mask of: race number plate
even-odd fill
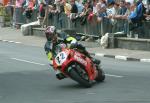
[[[58,53],[58,54],[55,58],[56,64],[60,66],[63,64],[61,63],[64,63],[67,58],[67,53],[63,52],[62,52]]]

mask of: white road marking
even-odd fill
[[[109,74],[104,74],[107,76],[119,78],[123,78],[124,76],[115,75]]]
[[[10,58],[17,61],[19,61],[29,63],[33,64],[42,65],[43,66],[47,64],[45,64],[39,63],[26,60],[15,58]]]
[[[89,95],[93,95],[97,93],[91,92],[90,92],[85,94]]]
[[[22,42],[18,42],[7,40],[2,40],[0,41],[12,43],[17,43],[18,44]]]
[[[19,61],[29,63],[38,65],[42,65],[43,66],[47,64],[45,64],[39,63],[26,60],[22,59],[14,58],[10,58],[17,61]],[[123,78],[124,76],[115,75],[109,74],[104,74],[107,76],[119,78]]]

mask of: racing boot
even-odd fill
[[[98,65],[102,62],[99,60],[94,58],[86,51],[85,50],[86,57],[87,55],[90,59],[91,57],[91,59],[93,62],[93,63]]]

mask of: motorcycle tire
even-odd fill
[[[69,73],[70,77],[77,82],[83,86],[87,88],[90,88],[92,86],[92,82],[89,81],[82,78],[75,69],[71,69]]]
[[[105,79],[105,74],[103,70],[99,68],[96,70],[98,71],[98,75],[96,79],[94,80],[98,82],[103,82]]]

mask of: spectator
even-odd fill
[[[146,20],[150,20],[150,11],[147,7],[146,13],[144,13],[145,18]]]
[[[10,25],[12,25],[13,21],[13,6],[11,2],[8,2],[6,6],[5,5],[6,9],[6,15],[7,13],[10,19]]]
[[[71,6],[71,13],[78,13],[78,9],[76,3],[75,5],[75,0],[71,0],[70,2]]]
[[[145,36],[141,34],[144,34],[142,20],[143,20],[144,12],[144,7],[142,2],[140,1],[142,0],[140,0],[134,3],[135,7],[134,9],[132,8],[133,9],[130,14],[128,18],[129,20],[130,31],[133,31],[133,33],[137,33],[141,35],[138,36],[142,37]]]
[[[48,20],[49,14],[49,10],[51,7],[51,5],[49,5],[54,3],[54,0],[43,0],[42,3],[44,4],[43,8],[43,12],[44,12],[46,13],[42,16],[44,16],[42,24],[42,27],[48,26]]]
[[[16,0],[15,7],[16,8],[22,8],[22,3],[25,1],[21,0]]]
[[[3,5],[3,0],[0,0],[0,6]]]
[[[2,3],[0,3],[0,16],[4,15],[5,13],[4,14],[4,9],[5,9]]]
[[[25,15],[27,19],[27,23],[29,23],[31,20],[34,8],[35,2],[36,1],[30,0],[25,0],[25,2],[24,9],[25,7],[24,15]]]
[[[61,0],[55,0],[54,4],[56,5],[56,12],[60,12],[61,10]]]
[[[131,13],[131,3],[130,2],[126,2],[126,7],[127,9],[125,15],[122,16],[122,19],[128,20],[128,18]],[[129,33],[128,27],[129,28],[128,22],[125,22],[124,27],[124,31],[126,34],[130,34]]]
[[[39,16],[42,18],[46,17],[45,16],[46,4],[45,4],[41,2],[39,6]]]
[[[79,15],[82,17],[87,15],[89,10],[90,6],[88,2],[83,2],[83,6],[84,6],[82,13]]]
[[[126,27],[124,24],[127,22],[123,19],[122,20],[122,16],[124,16],[127,10],[126,6],[126,2],[124,0],[120,1],[119,7],[120,6],[117,16],[116,14],[114,18],[117,19],[118,23],[117,22],[118,27],[117,25],[117,31],[120,33],[124,34],[125,33],[124,29],[125,31]]]
[[[76,18],[78,11],[77,4],[76,6],[75,0],[71,0],[70,3],[72,7],[71,9],[70,18],[73,22],[74,20],[75,22]]]
[[[138,23],[143,19],[144,13],[144,9],[143,5],[141,1],[139,1],[134,4],[135,6],[135,7],[131,12],[129,16],[129,20],[131,20],[131,22],[135,23],[139,22]]]
[[[55,0],[44,0],[45,2],[45,4],[49,5],[53,5],[55,2]]]
[[[22,13],[23,15],[23,7],[22,6],[23,0],[16,0],[14,9],[13,22],[13,27],[15,27],[19,28],[20,23],[24,23],[25,21],[22,20],[23,16]]]
[[[127,9],[125,15],[122,15],[122,19],[126,19],[127,21],[129,14],[130,16],[131,10],[131,3],[130,2],[126,2],[126,7]]]
[[[130,3],[130,5],[133,5],[134,4],[134,0],[125,0],[126,3]]]
[[[125,14],[127,9],[125,5],[125,1],[123,0],[121,1],[120,2],[120,6],[119,15],[124,15]]]
[[[84,7],[82,13],[80,15],[80,24],[83,25],[87,22],[87,18],[89,14],[89,10],[90,12],[92,10],[92,6],[91,6],[90,2],[88,2],[84,1],[83,3]]]
[[[7,9],[8,13],[12,18],[13,16],[13,6],[11,2],[7,2],[9,3],[5,6]]]
[[[78,13],[81,13],[82,12],[84,7],[81,1],[82,0],[76,0],[75,2],[77,6],[78,10]]]
[[[108,4],[112,4],[111,3],[116,1],[113,0],[106,0],[107,5]]]
[[[87,2],[85,1],[83,2],[82,2],[84,7],[82,12],[81,15],[82,17],[82,15],[86,15],[91,8],[93,11],[93,8],[91,4],[91,2]]]
[[[107,16],[108,14],[107,18],[109,18],[112,25],[115,25],[117,22],[116,18],[117,18],[118,13],[119,9],[119,5],[117,3],[113,2],[112,1],[109,5],[108,3]]]
[[[107,15],[106,12],[106,1],[104,0],[99,0],[99,1],[96,6],[97,10],[97,17],[98,15],[97,21],[100,22],[102,21],[103,17]]]
[[[92,5],[93,14],[97,14],[97,10],[96,6],[97,4],[97,0],[93,0]]]
[[[64,6],[62,0],[55,0],[54,4],[53,4],[51,9],[53,9],[53,14],[54,12],[59,14],[63,12],[64,12]]]
[[[70,4],[65,1],[67,0],[62,0],[62,3],[64,7],[65,14],[68,16],[69,16],[71,12],[71,8],[72,8]]]

